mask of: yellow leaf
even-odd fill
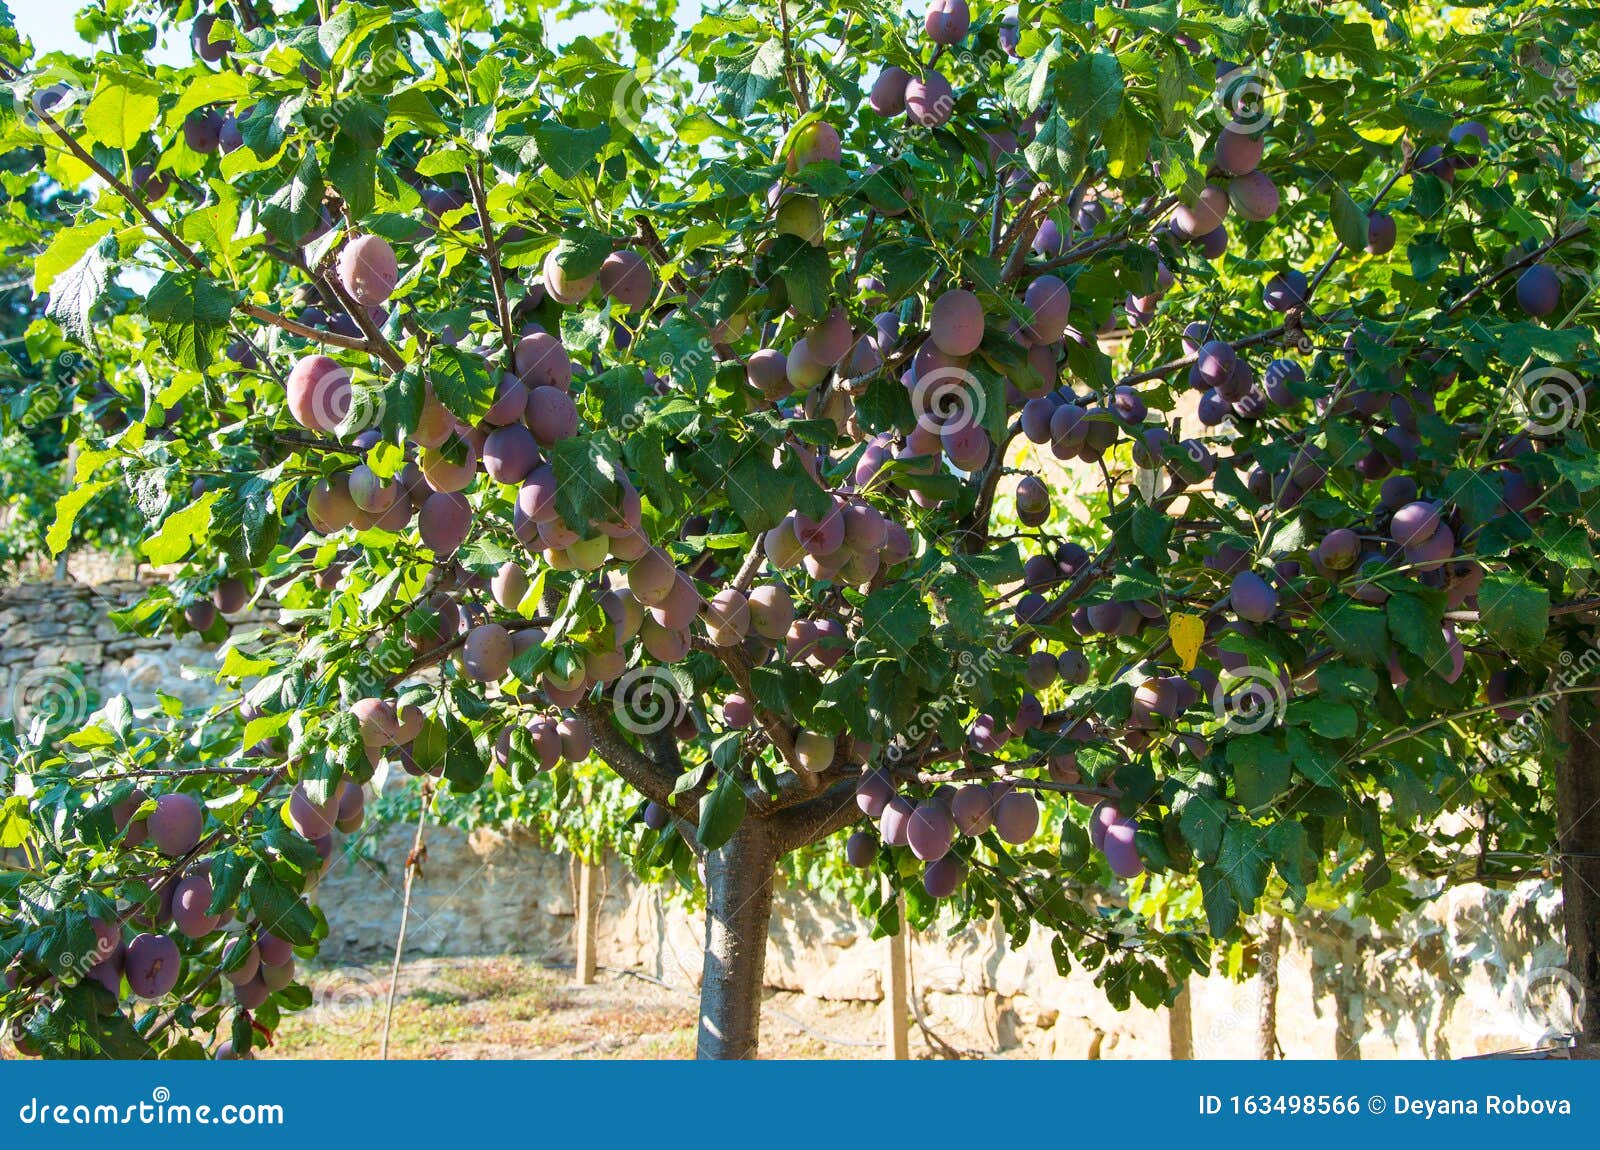
[[[1173,614],[1169,620],[1168,633],[1174,650],[1180,660],[1182,669],[1186,672],[1193,670],[1205,633],[1205,624],[1202,617],[1189,614]]]

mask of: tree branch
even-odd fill
[[[589,724],[594,751],[616,774],[642,795],[664,807],[669,806],[677,779],[675,774],[640,751],[627,741],[615,724],[609,709],[585,697],[575,709]],[[686,808],[677,815],[692,822],[698,818],[698,810]]]
[[[847,826],[862,815],[855,801],[856,779],[850,778],[838,782],[816,796],[776,812],[767,818],[772,839],[782,854],[819,841]]]

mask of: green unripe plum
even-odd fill
[[[797,735],[794,741],[795,756],[801,768],[810,774],[818,774],[827,770],[834,760],[836,742],[833,737],[822,733],[804,730]]]
[[[790,193],[780,202],[776,217],[777,230],[781,234],[794,235],[815,246],[821,246],[824,236],[824,221],[819,203],[814,197]]]
[[[419,454],[419,465],[427,485],[438,493],[454,493],[462,491],[471,485],[477,473],[478,451],[469,440],[462,448],[459,461],[454,462],[444,451],[425,448]]]
[[[497,604],[506,610],[516,610],[528,591],[530,584],[527,574],[520,565],[513,561],[508,561],[496,572],[491,581],[491,592]]]
[[[559,303],[569,306],[581,303],[590,293],[598,280],[598,273],[582,278],[571,277],[562,269],[556,258],[556,250],[552,250],[545,258],[542,268],[542,278],[546,292]]]
[[[785,362],[786,377],[791,388],[796,391],[806,391],[822,382],[830,374],[830,367],[813,352],[808,337],[802,336],[793,344]]]
[[[786,170],[792,174],[815,162],[829,162],[838,163],[842,158],[842,146],[838,132],[829,124],[819,121],[808,125],[796,133],[786,160]]]
[[[764,639],[776,641],[785,637],[794,620],[794,607],[792,599],[786,588],[778,584],[763,584],[752,589],[748,596],[748,607],[751,628]]]

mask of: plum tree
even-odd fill
[[[318,943],[309,897],[341,834],[360,828],[374,772],[485,812],[506,801],[559,836],[580,822],[647,876],[705,884],[704,1055],[753,1056],[774,873],[800,851],[888,929],[945,915],[1047,929],[1124,1004],[1169,1002],[1215,940],[1236,942],[1259,906],[1301,906],[1313,888],[1356,906],[1440,865],[1442,813],[1471,809],[1489,875],[1503,858],[1560,855],[1577,872],[1600,848],[1557,819],[1551,774],[1481,752],[1503,709],[1589,721],[1585,693],[1551,677],[1591,625],[1592,474],[1580,383],[1599,369],[1588,297],[1594,266],[1588,75],[1556,87],[1522,60],[1593,48],[1588,22],[1550,34],[1522,3],[1398,25],[1257,10],[1038,7],[1010,15],[950,0],[843,21],[829,4],[671,29],[657,16],[562,53],[524,13],[434,5],[353,24],[308,1],[280,0],[213,40],[219,8],[201,4],[187,68],[144,60],[151,6],[108,13],[95,99],[128,115],[8,119],[8,147],[71,197],[70,218],[3,203],[11,243],[50,304],[25,341],[32,359],[86,360],[103,386],[69,393],[78,474],[39,534],[63,540],[92,501],[121,499],[144,520],[142,548],[171,577],[118,617],[131,631],[222,630],[254,596],[283,624],[221,654],[228,699],[200,716],[141,715],[131,736],[111,706],[73,736],[2,725],[8,817],[44,867],[0,894],[39,910],[0,925],[8,1016],[113,1028],[131,1057],[170,1051],[190,1019],[233,1019],[228,1050],[246,1056]],[[50,977],[65,942],[95,936],[79,897],[93,889],[138,935],[95,979],[178,1008],[169,1029],[133,1028],[127,1006],[91,1017]],[[1213,82],[1220,61],[1275,61],[1281,118]],[[1175,923],[1123,902],[1128,882],[1198,891],[1196,917]],[[7,84],[59,82],[0,28]],[[602,770],[622,779],[578,819],[571,807]],[[72,1026],[37,1025],[28,1040],[55,1054]],[[1101,944],[1106,905],[1117,903],[1121,946]],[[650,112],[635,116],[625,89],[642,76]],[[1437,63],[1452,84],[1416,84]]]

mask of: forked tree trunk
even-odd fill
[[[707,899],[703,979],[701,989],[697,1057],[701,1059],[752,1059],[757,1056],[765,960],[777,853],[760,819],[747,818],[730,841],[704,858]]]
[[[1565,754],[1557,758],[1557,817],[1563,903],[1569,970],[1579,984],[1578,1021],[1582,1043],[1600,1043],[1600,733],[1590,729],[1587,706],[1574,707],[1568,698],[1560,698],[1555,713],[1556,737],[1566,744]]]

